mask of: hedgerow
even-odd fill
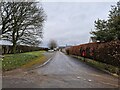
[[[72,46],[72,47],[66,49],[67,54],[75,55],[78,56],[82,56],[82,52],[84,49],[86,53],[85,57],[88,58],[101,62],[115,66],[119,67],[120,63],[120,42],[119,40],[115,40],[117,41],[113,41],[104,43],[89,43],[76,46]]]

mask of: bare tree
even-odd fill
[[[40,6],[38,7],[36,2],[2,2],[0,7],[1,19],[2,22],[1,23],[2,36],[4,36],[1,38],[11,41],[13,44],[13,53],[15,53],[16,49],[16,45],[19,44],[36,45],[34,46],[39,45],[40,41],[41,42],[40,38],[42,38],[42,30],[43,24],[46,18],[46,16],[42,7],[42,6],[38,5]]]
[[[49,44],[48,45],[50,49],[55,49],[57,46],[57,42],[54,40],[50,40]]]

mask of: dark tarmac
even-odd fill
[[[11,73],[4,76],[3,77],[3,88],[118,88],[118,78],[115,77],[97,69],[87,65],[83,62],[81,62],[77,59],[70,57],[66,55],[61,52],[57,51],[54,55],[53,59],[46,65],[42,67],[38,68],[40,67],[27,71],[23,71],[25,72],[20,71],[18,72],[20,73],[14,73],[19,71],[15,71],[11,75]]]

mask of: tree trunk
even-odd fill
[[[12,53],[15,54],[16,52],[16,39],[15,32],[16,34],[16,29],[14,28],[12,35],[12,42],[13,44],[12,49]]]
[[[12,51],[14,55],[16,52],[16,42],[14,42],[13,44]]]

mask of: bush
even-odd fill
[[[82,52],[84,49],[86,53],[85,57],[88,58],[101,62],[115,66],[119,67],[120,63],[120,41],[118,40],[114,41],[113,41],[105,43],[89,43],[76,46],[73,46],[67,49],[66,48],[66,52],[73,55],[82,56]]]
[[[28,46],[18,45],[16,49],[16,53],[21,53],[34,51],[45,50],[49,50],[47,48],[43,48],[39,47]],[[12,46],[8,45],[2,45],[2,54],[12,54]]]

